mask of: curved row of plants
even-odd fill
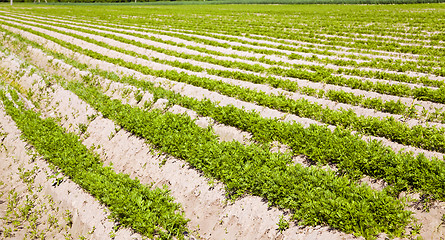
[[[371,60],[373,59],[366,56],[346,54],[337,54],[328,51],[337,49],[335,45],[331,46],[303,47],[298,44],[294,44],[294,47],[290,41],[285,42],[286,39],[276,40],[269,38],[261,38],[260,36],[247,34],[242,36],[253,39],[250,41],[242,40],[235,35],[231,35],[231,33],[221,34],[215,34],[215,33],[200,29],[189,30],[193,28],[192,24],[185,22],[181,22],[182,26],[174,31],[169,30],[167,31],[162,31],[166,26],[162,26],[150,25],[150,28],[144,28],[144,31],[156,32],[160,33],[160,30],[164,34],[176,34],[177,37],[187,37],[183,35],[188,33],[195,34],[199,36],[204,36],[227,41],[242,43],[254,46],[262,46],[274,49],[287,50],[305,53],[310,53],[326,55],[330,56],[333,55],[355,59]],[[419,57],[420,65],[434,67],[441,63],[436,60],[438,59],[431,58],[431,54],[427,54],[427,56]],[[307,43],[313,43],[314,38],[322,39],[325,38],[322,34],[317,34],[308,39]],[[275,43],[277,44],[270,44],[253,41],[257,38]],[[101,24],[112,26],[117,21],[107,21],[109,22],[102,21]],[[385,38],[378,42],[388,44],[389,41],[393,43],[392,39]],[[342,37],[335,40],[341,40],[351,42],[351,39]],[[358,50],[372,50],[369,45],[365,48],[357,49]],[[128,26],[128,23],[124,23],[118,27],[123,27]],[[397,43],[403,43],[403,40],[397,39]],[[379,63],[381,61],[385,62],[385,59],[379,59]],[[137,27],[137,25],[131,25],[132,28]],[[283,52],[278,52],[277,54],[283,55]],[[378,63],[369,63],[368,64],[374,65]],[[377,41],[374,37],[371,41]],[[75,19],[78,21],[83,19]],[[342,63],[347,64],[347,61]],[[382,54],[380,51],[378,55]],[[391,64],[391,61],[387,62]],[[419,64],[415,66],[411,66],[417,67]],[[430,67],[429,70],[433,70]],[[355,36],[353,39],[356,40]]]
[[[269,149],[253,144],[245,146],[237,142],[219,142],[216,136],[208,129],[199,128],[188,116],[168,113],[163,114],[159,111],[153,111],[147,112],[136,107],[131,107],[115,100],[111,100],[98,89],[78,83],[69,83],[66,88],[72,91],[99,111],[106,117],[113,120],[127,130],[146,139],[164,152],[187,161],[194,167],[202,171],[207,175],[220,180],[224,183],[230,195],[237,196],[248,193],[266,198],[271,204],[293,210],[293,220],[299,220],[302,224],[312,225],[325,224],[349,233],[354,233],[370,238],[382,231],[397,235],[404,231],[400,228],[407,225],[409,213],[403,210],[403,205],[396,201],[385,192],[377,192],[366,186],[358,185],[343,177],[337,177],[334,172],[322,170],[315,167],[305,168],[299,165],[292,165],[290,157],[284,155],[270,153]],[[386,213],[384,218],[379,217],[382,212]],[[382,207],[380,201],[385,202]],[[364,229],[365,224],[369,227]]]
[[[119,29],[107,28],[102,29],[118,33],[122,33],[142,38],[144,38],[172,45],[184,47],[201,52],[214,55],[229,56],[235,58],[246,59],[260,62],[268,64],[295,68],[298,69],[309,69],[313,68],[322,69],[326,71],[329,71],[335,74],[345,74],[354,76],[358,76],[403,82],[422,84],[429,86],[439,87],[443,85],[443,81],[435,80],[425,76],[410,76],[406,74],[386,72],[387,71],[382,71],[359,69],[352,67],[345,68],[341,67],[337,69],[328,68],[321,65],[301,64],[290,64],[286,62],[280,61],[279,62],[266,58],[245,57],[240,55],[226,54],[216,51],[200,47],[182,44],[171,41],[167,41],[151,36],[147,36],[145,28],[138,28],[121,25]],[[213,41],[205,39],[197,39],[190,36],[178,34],[178,35],[168,32],[157,32],[155,33],[180,38],[192,42],[200,42],[206,45],[234,49],[244,52],[249,52],[249,48],[241,46],[229,46]],[[289,59],[301,59],[300,55],[292,54],[287,55]],[[319,59],[317,56],[311,56],[307,61],[313,61]],[[101,30],[102,25],[94,25],[88,24],[87,26],[95,26],[93,27]],[[126,30],[133,30],[138,29],[139,33],[125,31]],[[434,58],[433,63],[441,62]],[[413,70],[410,68],[404,67],[403,70]],[[335,60],[341,62],[347,62],[344,60]],[[81,24],[76,22],[71,24]],[[344,63],[343,65],[348,65]]]
[[[161,151],[185,160],[210,177],[219,179],[225,183],[230,195],[235,197],[248,193],[264,197],[273,205],[293,210],[293,219],[308,225],[326,224],[348,233],[354,233],[371,239],[381,232],[396,236],[403,234],[405,226],[409,223],[411,213],[404,210],[404,205],[386,193],[373,190],[368,186],[355,183],[347,178],[337,176],[334,172],[315,167],[305,168],[299,165],[292,165],[290,156],[270,153],[269,149],[253,144],[245,146],[237,142],[220,142],[210,129],[204,129],[196,125],[190,117],[157,110],[147,111],[121,103],[119,100],[112,100],[94,86],[76,82],[68,82],[63,85],[97,110],[105,117],[111,119],[125,129],[146,139]],[[11,102],[4,93],[0,92],[1,99],[8,107],[8,111],[18,123],[20,129],[27,128],[35,135],[27,138],[40,153],[45,155],[49,161],[54,157],[56,164],[61,157],[56,150],[52,155],[47,152],[55,148],[55,141],[65,150],[64,154],[71,154],[71,165],[79,156],[75,151],[84,148],[80,156],[86,155],[86,149],[79,141],[77,137],[71,134],[65,134],[70,141],[66,142],[59,133],[65,131],[52,120],[41,120],[33,110],[26,110],[19,100],[16,91],[10,91],[15,103]],[[65,173],[73,178],[80,177],[87,183],[90,179],[81,174],[96,167],[86,159],[84,164],[79,164],[75,167],[70,165],[71,172]],[[101,177],[98,173],[94,179],[105,183],[109,175]],[[38,142],[35,138],[47,140],[43,143]],[[134,185],[138,181],[126,180]],[[34,125],[36,121],[45,127]],[[133,199],[140,200],[135,193]],[[102,168],[113,173],[110,168]],[[17,118],[23,117],[23,123]],[[105,190],[93,188],[99,192]],[[172,224],[167,219],[165,224]],[[170,235],[162,235],[164,239]],[[82,172],[77,168],[86,169]],[[136,210],[143,212],[140,207]],[[28,118],[35,117],[34,121]],[[95,185],[91,182],[88,186]],[[124,195],[126,200],[129,195]],[[115,192],[116,196],[121,192]],[[67,150],[61,146],[66,146]],[[385,216],[380,215],[385,212]]]
[[[206,57],[202,56],[182,53],[154,46],[111,34],[99,33],[97,31],[87,30],[61,24],[50,24],[52,25],[59,26],[70,29],[113,39],[125,43],[130,44],[165,54],[185,59],[189,59],[216,64],[221,66],[262,73],[267,73],[282,76],[308,80],[315,82],[321,82],[335,85],[344,86],[367,91],[373,91],[384,94],[388,94],[403,97],[414,97],[418,99],[442,103],[445,101],[439,96],[443,93],[443,88],[433,89],[426,87],[412,88],[403,84],[392,84],[359,79],[360,78],[348,78],[334,75],[332,70],[317,66],[312,66],[310,71],[298,68],[287,68],[275,67],[267,68],[257,65],[224,60],[217,60],[209,56]],[[236,74],[231,71],[223,70],[207,69],[194,65],[181,63],[181,66],[194,71],[200,72],[206,70],[211,74],[220,76],[236,78],[243,74],[245,76],[241,79],[258,78],[256,74],[245,74],[238,72]],[[53,29],[47,26],[38,25],[30,23],[25,23],[31,26],[38,27],[68,35],[108,48],[118,51],[123,52],[123,49],[111,46],[103,42],[76,34]],[[170,61],[150,58],[150,60],[170,65],[178,65],[178,61]],[[147,59],[149,57],[125,49],[124,53],[135,56]],[[443,86],[443,81],[431,81],[426,78],[418,78],[426,82],[441,86]],[[349,69],[340,69],[336,72],[361,73],[363,72]],[[287,85],[291,84],[296,85],[298,84],[287,79]],[[271,76],[269,78],[277,79]],[[292,87],[290,91],[294,91]]]
[[[304,36],[312,34],[324,34],[326,39],[331,35],[345,37],[353,37],[364,35],[372,35],[384,41],[386,36],[402,37],[408,40],[445,40],[440,34],[430,34],[424,30],[435,31],[440,30],[441,24],[424,24],[427,23],[434,23],[434,18],[424,18],[421,14],[430,16],[433,15],[440,16],[440,11],[433,11],[436,8],[440,9],[440,5],[435,4],[434,6],[428,5],[420,5],[420,9],[426,7],[429,13],[423,12],[414,12],[400,11],[395,14],[390,14],[384,9],[375,10],[365,6],[360,7],[346,6],[341,6],[343,11],[335,12],[336,8],[322,6],[316,9],[321,13],[314,16],[311,14],[305,15],[297,14],[301,12],[311,13],[313,6],[309,6],[299,7],[298,10],[291,14],[282,14],[283,6],[277,6],[272,9],[259,6],[254,9],[244,7],[240,7],[232,11],[223,8],[218,11],[205,11],[206,9],[196,9],[194,12],[200,17],[204,14],[209,17],[209,22],[203,22],[199,19],[191,19],[185,23],[174,23],[176,21],[185,19],[183,13],[190,9],[182,9],[178,10],[177,14],[170,14],[168,19],[164,22],[165,28],[169,28],[175,25],[180,27],[184,24],[189,24],[200,23],[195,29],[219,29],[223,31],[231,27],[246,28],[261,28],[266,29],[271,26],[273,30],[280,29],[291,26],[294,28],[288,28],[285,32],[293,35],[297,35],[303,32]],[[129,23],[136,24],[141,22],[139,18],[131,19],[119,19],[114,16],[104,14],[100,15],[72,14],[75,19],[81,16],[93,16],[104,21],[111,20],[117,20],[113,22]],[[332,21],[323,17],[323,13],[337,18],[341,18],[349,24],[343,26],[341,22]],[[393,23],[409,23],[414,27],[407,29],[393,24]],[[253,20],[261,17],[266,14],[269,18],[269,22],[262,22]],[[143,19],[150,25],[161,25],[154,19]],[[230,21],[241,17],[242,20],[251,22],[251,26],[245,26],[243,21]],[[320,29],[320,25],[327,20],[332,24]],[[156,9],[160,11],[152,11],[147,13],[151,13],[167,12],[163,9]],[[365,28],[362,27],[364,22],[373,23]],[[424,21],[415,21],[418,14]],[[398,8],[410,8],[410,6],[403,5],[399,5]],[[351,8],[359,8],[363,11],[351,11]],[[139,17],[142,11],[137,11],[134,15]],[[119,9],[121,13],[129,12],[124,9]],[[394,6],[387,6],[384,8],[394,9]],[[363,19],[363,12],[369,18]],[[218,19],[220,23],[220,25],[214,25]],[[418,10],[419,8],[414,5],[413,10]],[[421,32],[415,28],[422,27]],[[239,36],[240,32],[238,29],[235,31]],[[219,19],[211,18],[217,16],[221,17]],[[300,24],[291,24],[296,22]],[[256,14],[259,12],[264,14]]]
[[[166,35],[195,42],[201,42],[209,45],[235,49],[237,50],[265,54],[271,54],[284,56],[289,58],[309,61],[348,67],[370,67],[380,69],[386,69],[401,72],[417,70],[417,72],[430,73],[443,76],[444,72],[441,70],[445,65],[436,59],[427,60],[424,58],[413,61],[411,60],[397,60],[382,58],[373,58],[363,55],[345,54],[329,52],[329,50],[320,50],[316,48],[312,48],[297,46],[289,46],[289,44],[282,44],[278,45],[265,43],[254,42],[224,35],[216,35],[205,31],[193,32],[194,35],[188,35],[187,32],[158,31],[152,28],[144,28],[138,30]],[[327,56],[341,57],[346,59],[332,59]],[[311,53],[313,56],[303,56],[307,53]],[[362,59],[359,63],[352,59]],[[289,55],[286,51],[295,52]],[[119,28],[127,29],[125,25]],[[217,40],[222,40],[227,42],[221,42]],[[240,43],[245,45],[239,47]],[[211,39],[201,37],[211,37]],[[255,47],[264,47],[259,49]],[[433,53],[434,57],[438,55]],[[133,26],[131,29],[136,30]]]
[[[176,61],[171,61],[154,58],[150,58],[145,55],[111,46],[103,42],[90,39],[90,38],[57,30],[52,30],[54,31],[84,40],[98,45],[107,48],[122,52],[129,55],[160,63],[169,65],[197,72],[201,72],[205,70],[210,74],[240,80],[252,82],[258,84],[268,84],[276,88],[281,88],[290,92],[298,91],[303,94],[320,98],[325,98],[334,101],[373,109],[394,114],[399,114],[409,118],[424,119],[428,121],[432,121],[445,122],[444,113],[438,108],[433,113],[425,109],[421,112],[418,112],[414,105],[409,105],[403,104],[400,100],[396,101],[392,100],[388,101],[384,101],[380,98],[367,98],[362,95],[358,95],[340,90],[330,90],[326,91],[308,87],[299,87],[297,82],[289,80],[278,78],[272,76],[264,77],[253,74],[237,72],[229,70],[220,70],[203,68],[199,66]],[[152,46],[112,35],[113,38],[122,42],[149,49],[182,57],[187,54],[180,54],[173,51],[164,51]],[[231,61],[219,61],[219,65],[230,66]],[[49,30],[49,27],[39,26]],[[189,59],[189,56],[184,57]]]
[[[437,87],[443,85],[443,81],[434,80],[426,76],[418,77],[409,76],[405,74],[393,73],[382,71],[360,69],[353,68],[356,67],[361,67],[358,65],[353,63],[353,67],[345,68],[339,67],[338,70],[335,70],[321,66],[317,66],[336,73],[354,75],[353,72],[360,72],[360,76],[388,80],[415,83],[420,83]],[[207,45],[236,49],[240,51],[250,52],[249,48],[241,46],[231,46],[207,39],[198,38],[182,34],[176,34],[169,31],[156,31],[145,28],[140,28],[132,26],[123,25],[119,25],[119,28],[108,27],[101,30],[105,30],[132,35],[143,38],[148,38],[146,32],[152,32],[158,34],[170,36],[193,42],[200,42]],[[267,63],[271,63],[283,66],[291,66],[295,68],[310,68],[314,65],[306,64],[304,65],[290,64],[283,62],[277,62],[269,59],[257,58],[256,61]],[[435,59],[425,60],[429,63],[424,64],[429,68],[444,67],[441,65],[436,64],[442,64],[442,61]],[[185,47],[202,52],[209,53],[216,55],[220,55],[222,53],[188,45]],[[76,22],[70,22],[70,24],[88,26],[100,29],[104,26],[110,25],[105,23],[103,25],[83,24]],[[342,66],[348,66],[348,62],[345,60],[336,60],[330,63]],[[157,41],[169,44],[175,44],[175,42],[169,41],[164,41],[161,39],[150,36],[151,40]],[[394,69],[399,71],[406,70],[413,71],[413,68],[408,66],[401,66]],[[302,57],[296,54],[285,55],[290,59],[303,59]],[[308,61],[318,61],[320,58],[314,55],[305,59]],[[123,30],[128,30],[139,31],[141,34],[126,32]],[[416,69],[418,65],[422,65],[421,62],[414,62]],[[327,53],[325,49],[324,54],[333,55],[335,53]],[[233,54],[229,56],[243,58],[243,56],[233,56]],[[367,60],[382,61],[371,58]],[[345,57],[343,55],[335,54],[337,56]],[[280,55],[284,55],[281,53],[274,53]],[[176,45],[183,45],[176,43]],[[380,51],[379,54],[383,54]]]
[[[194,110],[200,115],[210,117],[224,124],[236,127],[252,134],[253,139],[263,144],[267,144],[276,141],[286,144],[291,148],[294,154],[301,154],[307,156],[311,161],[321,164],[334,163],[340,171],[353,179],[358,179],[365,175],[384,180],[392,185],[391,190],[394,194],[411,189],[423,191],[438,199],[445,199],[445,194],[443,180],[445,180],[445,163],[438,159],[427,159],[422,153],[416,157],[409,153],[396,153],[388,147],[384,146],[376,140],[369,142],[362,140],[360,135],[354,134],[345,129],[338,128],[333,132],[324,126],[311,125],[308,129],[297,123],[282,122],[276,119],[268,119],[255,112],[249,112],[231,105],[227,106],[220,106],[216,103],[208,100],[200,100],[179,94],[161,87],[156,87],[154,83],[130,77],[120,77],[113,73],[95,69],[89,69],[90,73],[118,82],[134,86],[141,90],[147,91],[153,94],[153,102],[160,98],[169,100],[170,104],[177,104],[186,108]],[[93,75],[83,77],[85,82],[95,82]]]
[[[268,22],[260,21],[250,21],[249,17],[241,17],[242,21],[234,21],[233,15],[221,21],[221,13],[219,13],[219,18],[213,18],[209,17],[207,22],[199,22],[195,19],[174,22],[176,17],[182,18],[178,12],[174,17],[162,19],[162,25],[155,21],[151,21],[152,25],[163,29],[172,28],[193,30],[199,32],[215,32],[238,35],[245,34],[252,34],[275,37],[285,39],[289,39],[335,46],[340,46],[367,49],[390,51],[404,53],[424,54],[429,55],[431,51],[435,52],[437,49],[420,45],[421,46],[412,46],[404,44],[394,40],[384,39],[378,41],[373,39],[351,41],[342,37],[336,35],[339,33],[352,31],[355,33],[370,29],[371,27],[362,28],[358,27],[341,28],[341,30],[333,31],[333,36],[324,36],[316,32],[326,32],[326,29],[332,27],[332,22],[328,25],[324,25],[326,18],[322,18],[320,22],[318,19],[313,19],[308,25],[313,27],[306,26],[299,31],[295,31],[295,25],[289,25],[292,21],[292,18],[283,19],[277,23],[273,23],[272,18]],[[117,18],[113,16],[103,16],[103,20],[107,19],[111,22],[124,24],[133,23],[138,24],[137,21],[130,21]],[[348,21],[348,25],[358,24],[362,23],[363,19],[358,19],[357,22],[352,21]],[[422,27],[434,25],[432,21],[430,25],[424,24],[425,18],[418,24]],[[385,31],[385,34],[398,30],[388,24],[390,31]],[[441,52],[436,52],[435,56],[443,56],[443,51],[438,50]],[[376,19],[375,23],[382,24],[381,19]],[[376,31],[382,31],[383,28],[375,27]],[[407,19],[408,22],[413,25],[417,23]],[[319,23],[323,24],[323,27],[316,28]],[[246,21],[249,24],[239,24]],[[367,15],[366,19],[373,19]],[[390,22],[395,22],[392,18],[387,24]],[[276,17],[270,13],[271,18]],[[440,27],[435,30],[440,32]],[[288,27],[281,27],[286,24]],[[430,16],[426,19],[432,19]],[[435,35],[440,37],[440,34]]]
[[[405,11],[401,11],[394,15],[389,16],[386,11],[376,11],[369,14],[372,10],[366,9],[355,12],[345,9],[340,16],[334,9],[328,9],[324,7],[316,10],[322,14],[314,16],[305,9],[310,7],[299,8],[294,12],[284,15],[275,10],[281,6],[274,6],[274,10],[270,11],[259,7],[252,9],[237,10],[228,12],[227,9],[221,9],[217,13],[211,9],[182,9],[175,12],[167,12],[163,9],[157,9],[170,17],[166,17],[157,12],[147,10],[143,12],[139,10],[130,12],[137,18],[131,19],[118,17],[100,12],[94,13],[82,11],[66,13],[77,18],[86,17],[116,23],[154,26],[165,29],[174,28],[180,29],[184,28],[207,32],[216,32],[239,35],[251,32],[255,34],[273,36],[279,33],[286,39],[304,38],[307,42],[321,42],[342,41],[348,44],[355,44],[349,40],[343,36],[356,34],[391,35],[402,36],[410,33],[413,39],[427,37],[436,40],[440,40],[441,34],[424,32],[422,31],[440,31],[442,25],[432,21],[432,15],[437,15],[440,11],[435,12],[429,10],[428,17],[415,18],[425,13],[416,12],[402,18],[396,18],[403,15]],[[383,38],[379,42],[380,47],[393,48],[393,42]],[[323,13],[341,20],[337,22],[333,21],[325,24],[330,18],[320,17]],[[398,27],[397,22],[410,24],[408,29]],[[193,12],[200,18],[185,18],[189,12]],[[55,11],[40,9],[41,13],[48,13],[54,15]],[[118,9],[117,12],[124,14],[129,14],[126,9]],[[268,21],[262,21],[260,15],[265,15],[269,17]],[[363,21],[370,23],[366,28],[362,28]],[[201,21],[202,16],[206,16],[207,21]],[[366,18],[355,16],[357,15],[366,15]],[[347,22],[347,28],[340,23]],[[335,38],[328,35],[342,35]],[[309,14],[297,14],[305,11]],[[441,8],[435,4],[434,8]],[[257,14],[253,11],[257,11],[262,14]],[[149,19],[150,15],[156,15]],[[326,37],[320,34],[327,34]]]
[[[319,50],[316,48],[307,48],[299,46],[289,46],[289,44],[282,44],[278,45],[265,43],[261,43],[244,40],[234,37],[217,35],[202,31],[193,33],[198,35],[188,35],[187,33],[159,32],[152,30],[154,32],[165,34],[183,39],[186,38],[196,42],[200,42],[211,43],[211,45],[218,46],[259,53],[281,55],[291,59],[295,59],[347,67],[358,67],[391,70],[399,72],[404,72],[408,70],[417,72],[434,74],[440,76],[445,76],[444,68],[445,64],[437,59],[425,60],[425,58],[414,60],[402,59],[395,60],[390,58],[372,57],[361,55],[356,55],[350,54],[329,52],[328,50]],[[308,52],[313,56],[303,56]],[[215,40],[204,38],[200,36],[210,37]],[[438,50],[429,52],[435,54]],[[237,46],[241,43],[244,46]],[[249,46],[256,46],[261,48],[258,48]],[[217,41],[222,39],[224,42]],[[353,59],[359,59],[359,62]],[[292,52],[290,55],[288,51]],[[335,58],[328,57],[335,56]]]

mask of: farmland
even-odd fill
[[[42,5],[19,4],[14,6],[0,5],[0,157],[5,160],[0,164],[0,238],[37,238],[140,239],[149,238],[172,239],[414,239],[445,239],[445,227],[445,4],[381,5],[200,5],[190,6],[124,5]]]

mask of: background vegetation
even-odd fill
[[[58,3],[56,4],[91,3],[97,3],[102,4],[117,3],[140,4],[163,5],[167,4],[180,5],[189,4],[193,5],[208,4],[404,4],[427,3],[441,3],[445,2],[445,0],[47,0],[50,4]],[[15,2],[32,2],[35,0],[12,0]],[[11,0],[0,0],[0,3],[5,2],[9,3]],[[42,4],[45,0],[41,0]]]

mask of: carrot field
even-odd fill
[[[445,4],[371,5],[108,5],[0,4],[0,196],[0,239],[7,239],[291,239],[445,239]]]

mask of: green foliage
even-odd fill
[[[78,126],[80,134],[84,134],[86,131],[88,127],[86,124],[80,123]]]
[[[155,99],[164,98],[175,104],[197,111],[198,114],[211,117],[219,122],[250,132],[255,140],[263,143],[278,141],[288,145],[293,150],[294,154],[302,154],[308,156],[311,160],[322,164],[331,163],[336,163],[338,168],[350,176],[361,177],[363,174],[377,178],[382,178],[393,186],[396,192],[412,188],[431,193],[438,199],[445,199],[445,165],[442,160],[434,159],[428,159],[422,155],[415,157],[411,154],[407,153],[398,154],[389,148],[376,141],[367,142],[360,139],[359,135],[352,134],[347,130],[338,128],[333,132],[325,127],[315,125],[305,128],[299,124],[293,124],[279,121],[275,119],[266,119],[254,112],[247,112],[233,106],[221,106],[208,100],[201,101],[172,92],[159,87],[155,87],[153,83],[136,79],[132,77],[125,77],[121,78],[112,73],[96,70],[91,70],[96,74],[123,83],[129,84],[152,93]]]
[[[285,218],[284,220],[284,216],[281,216],[278,223],[277,222],[278,230],[280,233],[284,231],[289,228],[289,223]]]

